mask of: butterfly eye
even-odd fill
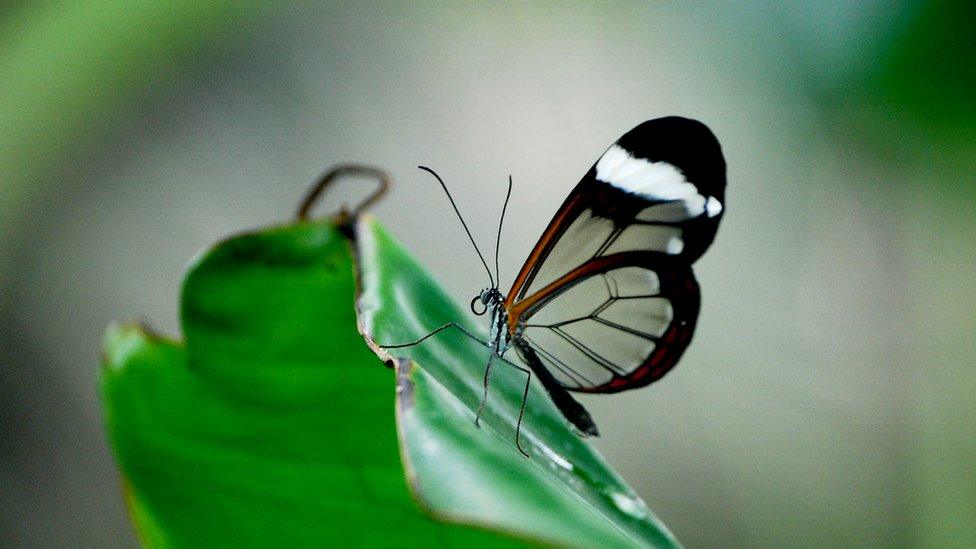
[[[485,314],[487,310],[487,304],[484,303],[480,294],[474,297],[471,302],[470,306],[471,310],[475,315],[480,316]],[[482,303],[482,307],[480,310],[476,308],[476,303]]]

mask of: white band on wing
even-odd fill
[[[625,191],[655,201],[682,201],[690,219],[706,212],[710,218],[719,214],[722,209],[721,203],[713,197],[702,197],[695,185],[687,181],[679,169],[667,162],[653,162],[633,156],[625,149],[614,143],[601,157],[596,164],[596,179],[607,183]]]

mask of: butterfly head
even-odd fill
[[[503,297],[500,291],[495,287],[490,287],[483,290],[471,300],[471,309],[473,313],[479,316],[484,315],[490,309],[498,308],[503,301]],[[477,303],[481,304],[480,308]]]

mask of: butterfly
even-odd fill
[[[540,381],[561,413],[582,435],[599,435],[591,415],[570,393],[613,393],[645,386],[660,379],[675,366],[692,339],[700,307],[700,290],[691,266],[711,244],[725,211],[726,166],[719,142],[706,125],[694,120],[673,116],[646,121],[624,134],[597,159],[559,208],[528,257],[507,294],[503,295],[498,286],[498,252],[502,226],[512,187],[511,176],[498,230],[494,278],[445,184],[434,171],[424,167],[442,186],[488,273],[490,284],[471,300],[471,310],[478,315],[488,314],[489,338],[485,341],[456,323],[447,323],[414,342],[380,347],[389,348],[413,346],[451,327],[458,329],[491,349],[484,377],[484,394],[475,419],[478,423],[487,399],[492,363],[497,359],[524,372],[527,377],[516,433],[516,444],[522,453],[519,434],[532,374]],[[512,347],[527,369],[504,357]]]

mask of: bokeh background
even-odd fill
[[[971,2],[738,2],[721,5],[619,2],[581,3],[357,2],[301,3],[83,0],[3,3],[0,17],[0,546],[135,546],[104,432],[96,379],[101,333],[114,319],[143,319],[165,333],[178,334],[177,295],[184,268],[195,253],[227,234],[290,219],[308,183],[333,163],[356,161],[387,167],[397,184],[375,213],[460,301],[481,289],[481,268],[436,184],[414,167],[422,162],[443,173],[480,241],[490,244],[508,173],[516,183],[502,250],[503,279],[510,281],[556,207],[597,156],[620,134],[645,119],[676,113],[705,120],[722,141],[729,166],[727,214],[714,246],[697,267],[705,298],[696,340],[675,372],[651,388],[615,396],[584,398],[605,434],[596,445],[689,547],[976,546],[976,60],[976,10]],[[329,200],[355,200],[357,189],[350,185]]]

